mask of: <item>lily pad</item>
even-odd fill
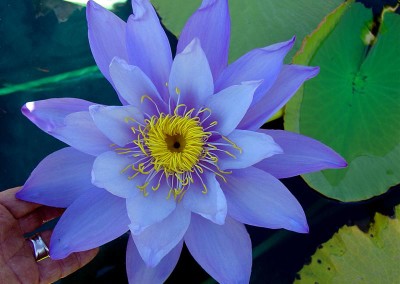
[[[396,206],[396,219],[394,219],[377,213],[374,222],[367,233],[362,232],[357,226],[345,226],[338,231],[330,240],[321,246],[314,255],[310,264],[303,267],[299,274],[299,279],[294,283],[400,283],[400,271],[398,267],[400,260],[400,207]]]
[[[321,70],[317,77],[307,82],[286,107],[285,120],[285,129],[312,137],[330,146],[345,158],[349,165],[346,169],[336,170],[328,170],[303,176],[309,185],[326,196],[344,201],[357,201],[367,199],[385,192],[392,186],[400,183],[400,111],[400,57],[397,50],[400,45],[400,15],[392,13],[385,13],[377,38],[371,37],[372,13],[358,3],[346,4],[325,20],[305,43],[300,54],[295,56],[294,62],[300,64],[320,66]],[[343,14],[339,21],[335,13]],[[372,46],[366,44],[374,42]]]
[[[308,34],[312,32],[325,15],[329,13],[340,4],[344,0],[327,0],[323,1],[303,0],[282,0],[278,1],[272,0],[250,0],[246,1],[229,1],[229,5],[231,17],[231,42],[229,60],[233,61],[250,50],[259,47],[290,39],[293,35],[297,35],[297,41],[292,51],[287,58],[287,62],[289,62],[295,51],[300,47],[302,39]],[[187,20],[194,11],[200,6],[201,0],[195,0],[191,1],[183,0],[175,0],[171,1],[159,0],[151,0],[154,6],[162,19],[162,23],[174,34],[178,36]]]

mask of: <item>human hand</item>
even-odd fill
[[[64,209],[49,207],[19,200],[15,198],[15,193],[21,188],[17,187],[1,192],[0,193],[0,284],[4,284],[25,283],[29,284],[46,283],[52,283],[72,273],[85,265],[95,257],[98,251],[98,248],[83,252],[73,253],[66,258],[61,260],[53,260],[49,258],[36,262],[33,253],[33,249],[29,240],[24,239],[24,234],[34,231],[44,223],[61,215]],[[46,244],[48,245],[52,231],[45,231],[40,234]]]

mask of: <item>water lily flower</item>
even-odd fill
[[[188,21],[181,34],[174,59],[165,33],[149,0],[132,0],[133,13],[126,23],[93,1],[88,1],[87,14],[90,47],[98,67],[117,92],[123,106],[106,106],[74,98],[51,99],[25,103],[22,113],[41,129],[70,146],[48,155],[34,170],[17,197],[24,200],[67,209],[55,227],[50,244],[50,256],[54,259],[61,259],[73,252],[87,250],[104,244],[130,231],[127,249],[127,272],[130,283],[162,283],[171,273],[177,262],[184,242],[194,258],[213,278],[222,283],[245,283],[249,281],[252,263],[251,241],[244,224],[268,228],[282,228],[301,233],[308,233],[306,217],[298,201],[278,179],[323,169],[345,167],[346,163],[337,153],[319,142],[301,135],[280,130],[260,130],[261,125],[287,102],[304,81],[317,75],[319,68],[283,64],[283,59],[294,43],[294,39],[250,51],[228,66],[228,53],[230,34],[230,20],[227,0],[205,0]]]

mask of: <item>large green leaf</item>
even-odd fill
[[[357,226],[346,226],[342,228],[327,242],[320,247],[314,255],[310,264],[303,267],[299,274],[300,279],[294,283],[336,283],[340,284],[345,283],[400,283],[400,272],[399,268],[400,258],[400,206],[396,207],[396,219],[389,218],[378,213],[375,217],[375,221],[371,226],[367,233],[362,232]]]
[[[292,53],[288,55],[288,62],[300,45],[303,38],[308,34],[313,31],[323,18],[327,14],[339,5],[344,0],[326,0],[322,1],[306,0],[249,0],[245,1],[235,0],[230,0],[229,5],[232,22],[231,34],[230,61],[232,61],[254,48],[261,47],[281,41],[289,40],[293,35],[297,35],[297,41]],[[184,0],[151,0],[162,19],[163,24],[175,35],[179,35],[186,21],[195,10],[199,7],[201,0],[194,0],[190,1]]]
[[[400,69],[399,47],[400,43],[400,16],[392,13],[386,13],[376,42],[371,48],[365,44],[371,39],[369,29],[372,19],[371,12],[356,2],[350,6],[337,24],[332,25],[328,18],[308,40],[303,47],[303,53],[294,58],[295,63],[321,66],[321,71],[317,78],[308,81],[286,107],[285,128],[315,138],[332,147],[346,159],[349,165],[346,169],[323,171],[303,176],[308,184],[324,195],[344,201],[354,201],[367,199],[385,192],[392,186],[400,182]],[[325,26],[330,27],[324,31]]]

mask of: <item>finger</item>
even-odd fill
[[[18,219],[27,214],[38,208],[43,205],[24,201],[20,200],[15,197],[15,193],[19,191],[22,187],[16,187],[0,192],[0,204],[7,208],[7,209],[14,217]]]
[[[65,277],[79,269],[91,261],[97,254],[99,249],[97,248],[91,250],[82,252],[74,253],[70,255],[66,258],[61,260],[52,260],[51,258],[47,258],[39,262],[38,261],[38,265],[40,276],[40,283],[51,283],[56,281],[61,278]],[[46,244],[49,244],[51,233],[51,231],[42,232],[41,235]]]
[[[35,230],[45,223],[58,217],[66,210],[62,208],[56,208],[44,206],[38,208],[31,213],[24,216],[19,219],[19,223],[21,230],[24,234]]]
[[[100,249],[96,248],[88,251],[74,253],[70,255],[66,258],[61,260],[52,260],[47,263],[39,263],[40,283],[52,283],[71,274],[84,266],[94,259]]]

